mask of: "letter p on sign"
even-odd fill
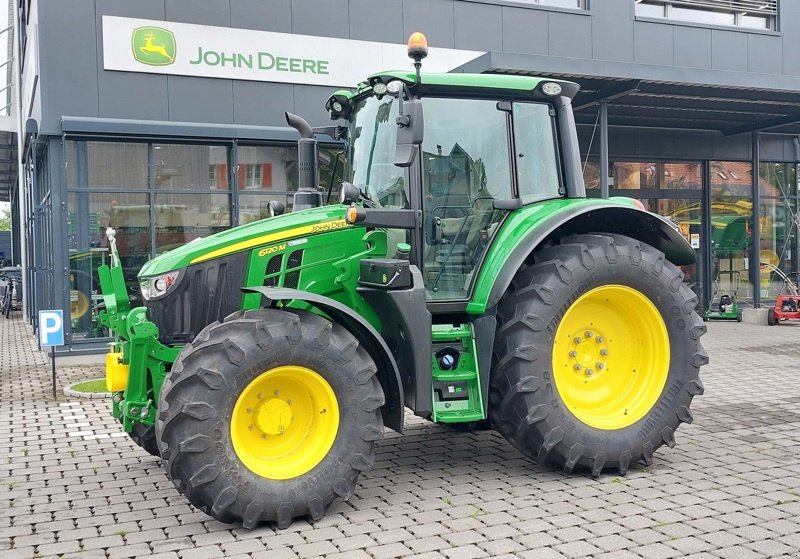
[[[39,336],[41,346],[59,346],[64,345],[63,314],[63,310],[41,310],[39,313]]]

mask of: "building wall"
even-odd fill
[[[101,16],[110,15],[341,38],[403,43],[411,31],[423,31],[433,46],[485,51],[494,50],[542,55],[545,63],[564,72],[618,63],[639,65],[642,71],[658,68],[665,77],[680,81],[687,70],[717,70],[715,79],[735,83],[751,81],[768,88],[800,82],[800,2],[781,2],[780,32],[705,27],[668,21],[635,20],[632,0],[594,0],[587,12],[535,6],[523,7],[469,0],[253,0],[216,0],[207,3],[190,0],[71,0],[67,2],[44,2],[39,5],[39,50],[48,54],[41,59],[41,133],[59,134],[61,116],[70,116],[284,126],[282,114],[285,109],[306,116],[310,121],[323,123],[328,119],[322,106],[331,88],[314,86],[109,71],[103,70]]]

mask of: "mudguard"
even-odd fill
[[[305,291],[286,288],[260,287],[242,288],[246,292],[260,293],[272,308],[282,301],[302,301],[320,310],[349,331],[369,353],[378,368],[378,376],[387,401],[381,409],[384,425],[400,433],[403,432],[404,407],[403,402],[403,388],[397,364],[387,344],[372,325],[350,308],[328,297]]]
[[[662,252],[669,261],[678,266],[692,264],[696,259],[695,253],[688,242],[672,223],[661,216],[633,207],[599,203],[595,205],[577,204],[554,214],[540,222],[523,236],[510,252],[503,266],[492,285],[484,306],[480,308],[474,302],[469,305],[468,312],[479,313],[495,307],[508,288],[514,276],[531,253],[545,241],[549,239],[557,239],[567,235],[593,233],[615,233],[627,236],[648,244]]]

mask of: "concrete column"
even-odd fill
[[[750,279],[754,290],[753,295],[753,306],[758,309],[761,305],[760,280],[760,246],[761,242],[760,219],[760,199],[759,176],[760,152],[759,132],[755,130],[752,134],[752,164],[753,168],[752,175],[753,212],[752,219],[752,246],[750,258]]]
[[[608,171],[609,165],[608,142],[608,103],[606,99],[599,100],[600,140],[600,184],[601,198],[609,198],[609,188]]]

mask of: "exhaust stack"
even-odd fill
[[[319,181],[317,164],[318,160],[318,151],[312,128],[305,119],[286,111],[285,116],[288,125],[297,130],[301,137],[298,143],[298,190],[294,195],[293,212],[321,206],[322,202],[322,194],[318,188]]]

